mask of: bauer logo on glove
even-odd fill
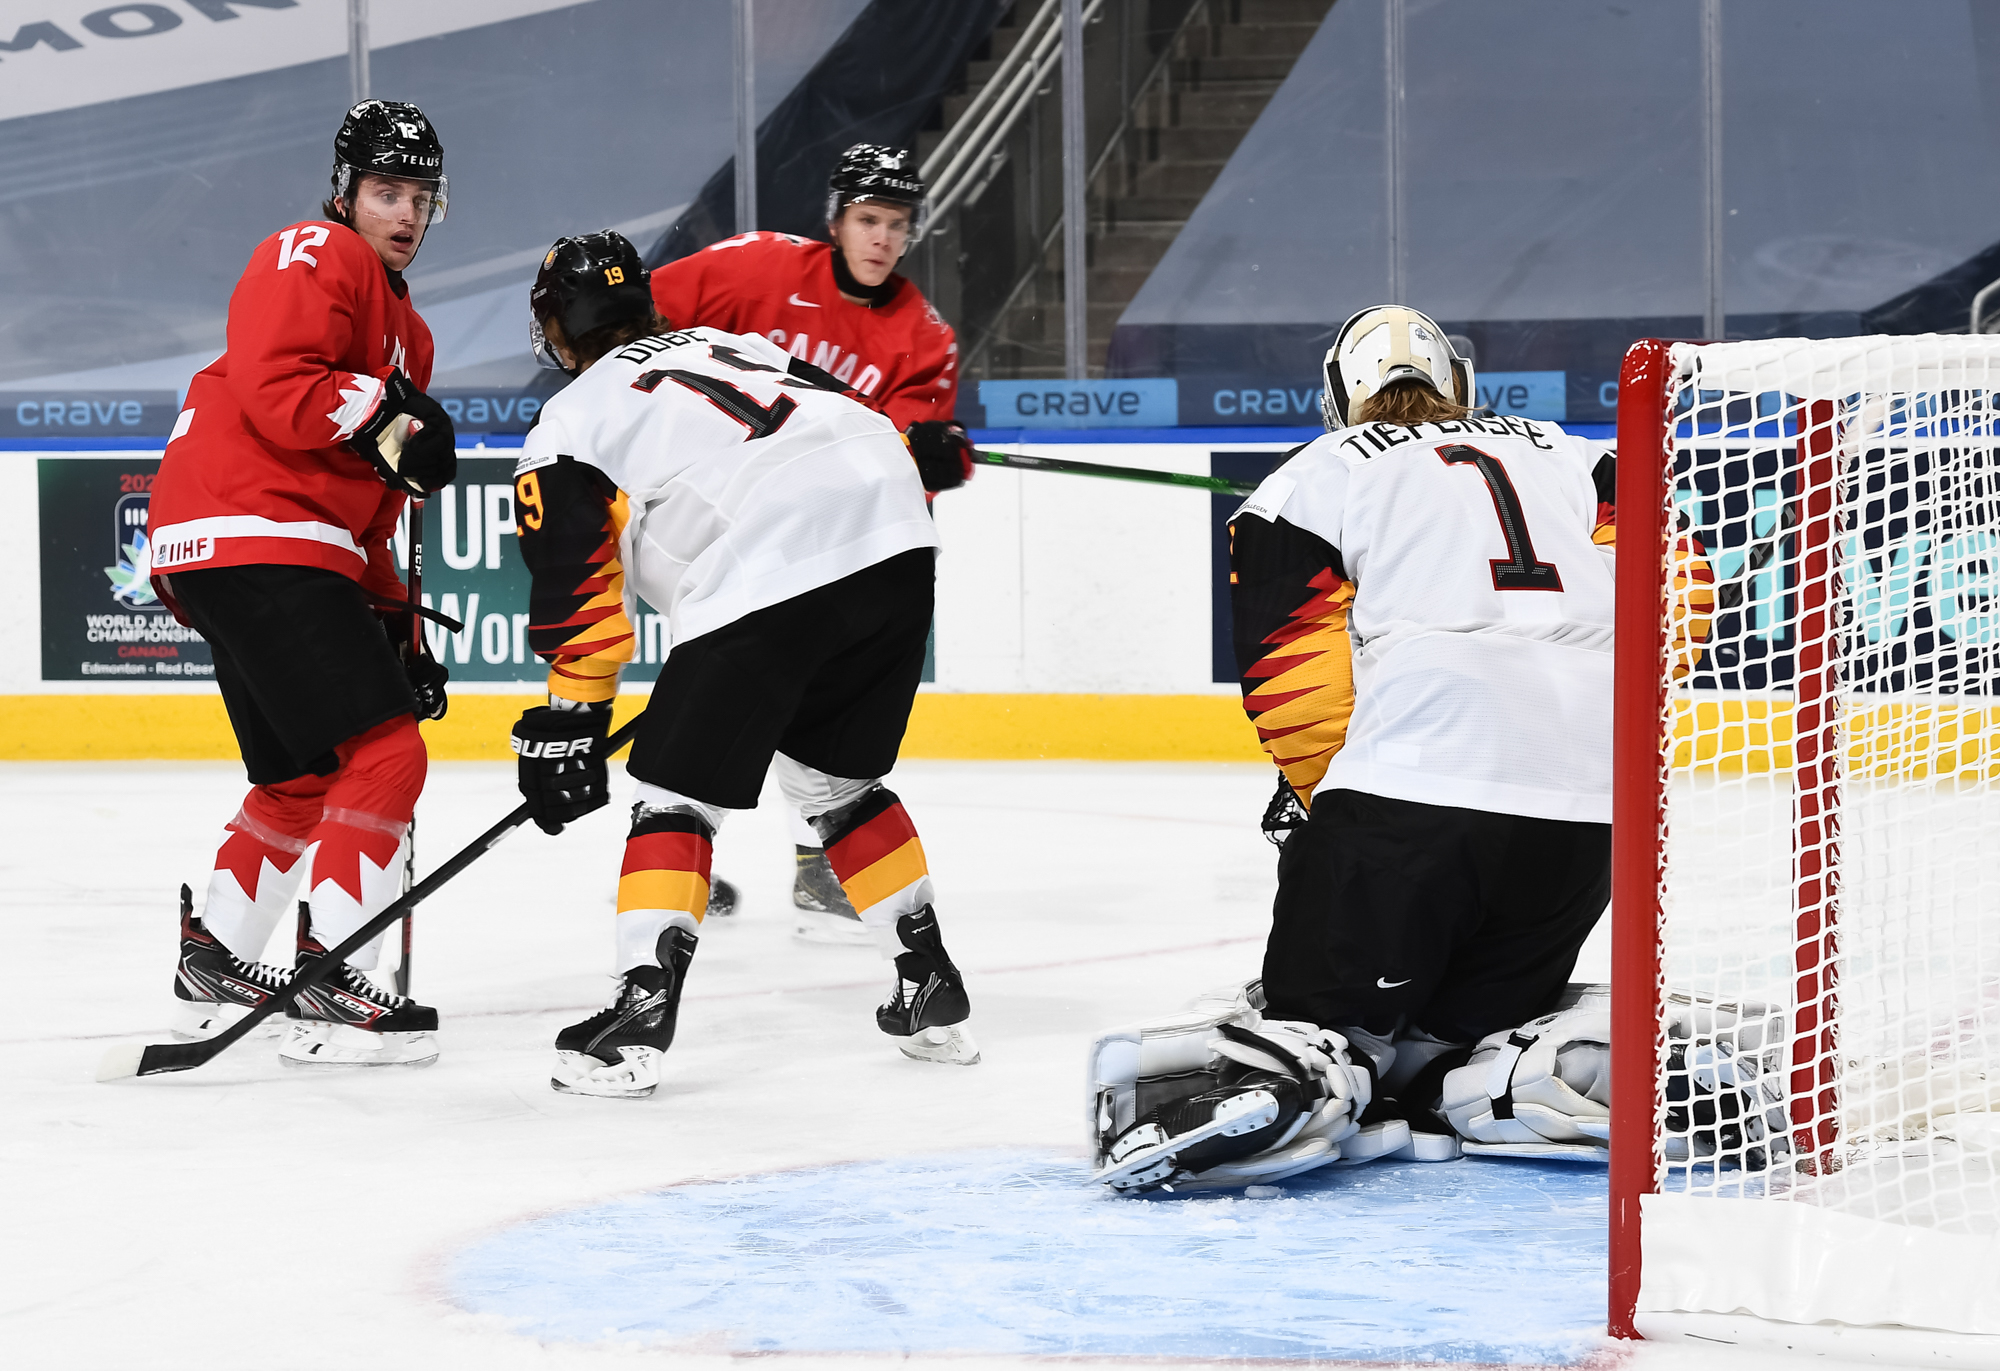
[[[524,738],[517,732],[510,740],[513,752],[524,758],[538,758],[553,759],[565,757],[577,758],[587,756],[593,752],[596,741],[594,735],[567,739],[540,740],[531,738]]]
[[[518,756],[517,781],[532,820],[548,834],[558,834],[566,824],[609,804],[608,771],[601,746],[609,731],[610,710],[609,704],[559,708],[539,706],[528,709],[514,727],[510,746]]]

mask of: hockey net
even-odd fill
[[[1672,1335],[1700,1315],[2000,1336],[2000,968],[2000,337],[1933,336],[1637,345],[1628,356],[1620,393],[1618,627],[1612,1329]]]

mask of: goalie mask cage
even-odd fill
[[[2000,1367],[2000,709],[2000,338],[1934,335],[1699,344],[1641,341],[1626,356],[1619,395],[1610,1324],[1620,1336],[1700,1337]]]

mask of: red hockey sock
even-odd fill
[[[427,754],[414,718],[405,714],[340,744],[335,750],[340,763],[327,794],[323,816],[311,832],[311,891],[313,936],[328,948],[347,937],[401,894],[397,858],[427,772]],[[348,960],[363,970],[373,966],[380,946],[378,938]]]

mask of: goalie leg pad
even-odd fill
[[[1553,1157],[1598,1161],[1608,1160],[1609,1122],[1609,1003],[1606,997],[1590,997],[1569,1009],[1541,1017],[1519,1028],[1488,1035],[1475,1047],[1468,1063],[1446,1074],[1439,1108],[1465,1142],[1467,1155]]]

